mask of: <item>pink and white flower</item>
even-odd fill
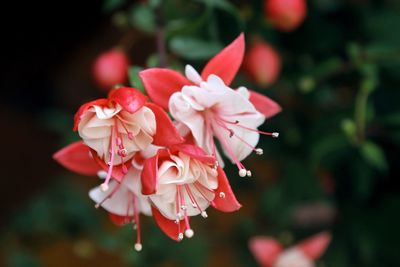
[[[191,134],[196,144],[202,148],[208,153],[219,157],[214,140],[215,137],[220,143],[226,156],[238,167],[240,176],[250,176],[251,172],[247,170],[240,161],[244,159],[254,150],[258,155],[263,153],[262,149],[256,147],[259,139],[259,134],[271,135],[276,138],[279,134],[262,132],[257,129],[266,119],[274,115],[280,111],[280,106],[265,96],[241,87],[235,90],[229,87],[242,62],[244,53],[244,37],[242,33],[238,38],[207,63],[200,76],[191,66],[186,66],[185,72],[186,77],[173,70],[156,68],[144,70],[139,74],[149,95],[153,101],[171,112],[172,117],[177,120],[177,127],[183,135]]]
[[[167,149],[160,149],[155,156],[146,160],[141,177],[142,183],[142,194],[148,196],[152,204],[152,211],[154,218],[161,229],[171,238],[178,241],[182,240],[184,235],[190,239],[194,233],[190,226],[189,217],[199,215],[205,218],[207,217],[206,209],[211,205],[217,209],[226,212],[231,212],[240,208],[241,206],[236,199],[231,189],[228,181],[221,167],[217,167],[215,158],[206,154],[202,149],[196,146],[187,144],[173,146]]]
[[[273,238],[261,236],[252,238],[249,243],[249,247],[260,266],[265,267],[314,267],[316,259],[320,258],[327,248],[331,240],[331,236],[328,232],[323,232],[302,241],[294,246],[287,249],[284,249],[280,243]]]
[[[127,162],[131,160],[137,152],[145,149],[151,144],[162,146],[176,144],[184,141],[179,134],[166,113],[155,104],[146,102],[146,97],[134,88],[129,88],[125,87],[113,90],[108,94],[108,99],[99,99],[83,105],[79,110],[75,116],[75,122],[74,129],[78,131],[84,143],[91,148],[94,159],[107,170],[107,174],[106,179],[102,186],[103,191],[108,190],[108,184],[110,181],[111,177],[121,181],[123,176],[128,172]]]
[[[135,248],[139,252],[142,248],[140,225],[140,219],[139,215],[143,214],[148,216],[152,216],[149,198],[141,194],[141,184],[140,177],[141,171],[134,168],[131,168],[120,183],[115,180],[109,182],[110,189],[105,193],[100,186],[93,189],[88,193],[91,199],[96,202],[96,208],[100,207],[100,206],[109,212],[110,218],[115,224],[122,225],[130,223],[134,223],[137,234]]]

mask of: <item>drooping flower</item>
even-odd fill
[[[113,90],[108,94],[108,99],[99,99],[83,105],[79,110],[75,116],[75,121],[74,130],[78,131],[84,143],[93,151],[92,156],[103,168],[107,168],[107,174],[105,182],[102,185],[103,190],[106,191],[111,177],[121,181],[123,176],[128,172],[128,168],[127,163],[134,157],[137,152],[145,149],[151,144],[163,146],[176,144],[184,141],[179,134],[166,113],[159,107],[152,103],[146,102],[146,97],[134,88],[129,88],[125,87]]]
[[[101,207],[105,209],[109,214],[111,221],[118,225],[123,225],[133,223],[137,233],[136,237],[135,250],[140,251],[142,248],[141,235],[140,214],[152,216],[150,204],[148,197],[141,194],[141,186],[140,175],[141,171],[135,168],[131,168],[120,183],[115,180],[110,181],[109,185],[111,189],[106,192],[104,192],[100,186],[93,189],[88,193],[91,199],[96,202],[96,208]]]
[[[284,249],[279,242],[272,238],[260,236],[252,238],[249,243],[249,247],[260,266],[265,267],[315,267],[315,261],[322,256],[329,244],[332,236],[327,232],[323,232],[302,241],[294,246],[287,249]]]
[[[279,75],[281,68],[281,60],[280,56],[276,50],[272,46],[265,42],[261,41],[256,41],[250,48],[246,53],[243,65],[245,73],[249,76],[250,79],[254,81],[261,86],[265,87],[270,85],[275,82]]]
[[[129,223],[133,223],[137,232],[137,239],[134,247],[139,252],[142,248],[140,226],[140,213],[151,217],[151,210],[149,198],[141,194],[141,181],[140,177],[144,160],[155,155],[158,147],[151,145],[144,150],[137,153],[130,163],[129,169],[128,173],[121,178],[121,181],[114,179],[109,182],[109,189],[106,193],[100,185],[89,192],[90,198],[96,202],[95,208],[102,207],[107,211],[112,222],[118,225],[124,225]],[[54,154],[54,159],[68,169],[75,172],[83,175],[94,176],[96,175],[103,179],[107,176],[105,169],[106,167],[94,160],[93,155],[94,152],[86,145],[82,141],[78,141],[67,146]]]
[[[128,77],[128,69],[130,64],[129,59],[125,52],[120,49],[112,49],[99,55],[96,59],[93,65],[93,77],[95,81],[100,88],[104,90],[110,90],[114,86],[118,84],[124,84]]]
[[[306,0],[265,0],[265,7],[264,5],[265,14],[269,21],[277,28],[282,31],[288,32],[294,30],[301,25],[304,20],[306,16],[307,11],[307,7]]]
[[[190,239],[194,233],[190,226],[189,217],[199,215],[205,218],[207,217],[206,209],[211,205],[217,209],[226,212],[231,212],[240,208],[241,206],[236,199],[231,189],[228,181],[222,168],[217,166],[215,157],[209,156],[200,148],[194,145],[186,144],[182,144],[159,150],[155,156],[146,160],[141,177],[142,185],[142,194],[148,196],[152,204],[152,213],[155,220],[159,227],[171,238],[177,241],[183,240],[184,235]]]
[[[280,111],[280,106],[265,96],[241,87],[235,90],[229,87],[242,62],[244,53],[244,37],[242,33],[238,38],[207,63],[200,76],[191,66],[186,66],[185,72],[186,77],[173,70],[156,68],[144,70],[139,74],[149,95],[153,101],[171,112],[171,114],[178,122],[177,126],[182,134],[191,134],[196,144],[202,148],[208,153],[219,157],[214,140],[215,137],[220,143],[226,156],[238,167],[240,176],[250,176],[251,172],[247,170],[240,161],[244,159],[254,150],[258,155],[263,153],[262,149],[256,147],[260,133],[277,137],[279,133],[268,133],[257,130],[264,120],[274,115]]]

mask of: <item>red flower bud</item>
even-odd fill
[[[129,60],[126,54],[121,50],[117,49],[113,49],[99,55],[95,61],[93,67],[93,74],[95,82],[104,90],[108,90],[117,84],[122,84],[126,82],[128,76]]]
[[[281,60],[279,55],[276,50],[266,43],[262,42],[258,42],[253,45],[245,55],[244,64],[244,69],[249,78],[253,80],[257,83],[262,86],[266,86],[271,84],[277,79],[280,72],[281,66]]]
[[[303,21],[306,15],[307,10],[305,0],[265,0],[265,6],[264,10],[268,19],[274,26],[282,31],[291,31],[298,27]]]

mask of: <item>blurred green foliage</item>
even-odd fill
[[[130,266],[207,266],[224,247],[235,266],[257,266],[247,247],[247,242],[253,235],[272,235],[287,245],[323,229],[332,230],[333,242],[317,265],[327,267],[368,266],[400,266],[399,246],[400,200],[398,174],[400,163],[398,155],[400,144],[400,35],[396,32],[400,24],[400,2],[395,0],[378,1],[308,0],[308,14],[303,26],[291,33],[282,33],[270,26],[263,13],[263,0],[244,1],[208,0],[187,1],[181,0],[145,1],[131,5],[126,0],[105,0],[103,10],[126,18],[129,25],[153,36],[160,30],[165,31],[169,63],[180,70],[187,62],[199,68],[214,54],[243,31],[250,47],[254,38],[260,38],[276,47],[283,59],[283,70],[278,81],[268,89],[258,87],[240,73],[233,85],[244,85],[266,94],[282,105],[283,112],[262,126],[262,130],[279,131],[282,137],[277,140],[262,138],[261,145],[265,152],[262,159],[253,156],[245,162],[252,167],[254,178],[249,180],[238,178],[234,169],[227,168],[232,185],[244,207],[238,216],[211,212],[210,218],[204,222],[198,217],[196,237],[179,245],[170,241],[147,219],[144,231],[144,250],[139,254],[132,250],[134,231],[128,226],[116,231],[104,230],[106,219],[103,213],[94,209],[79,185],[67,178],[55,177],[53,185],[16,212],[3,238],[9,245],[3,252],[12,251],[6,260],[8,266],[41,266],[32,248],[47,239],[73,238],[89,238],[96,250],[112,252]],[[45,115],[47,125],[64,135],[66,142],[73,139],[69,133],[71,116],[55,111]],[[132,85],[142,88],[136,74],[143,66],[134,66],[129,70]],[[148,66],[156,66],[160,62],[156,53],[148,58]],[[307,210],[312,210],[310,220],[301,215]],[[158,20],[156,10],[163,12],[162,24]]]

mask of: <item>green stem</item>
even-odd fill
[[[357,131],[357,144],[361,144],[364,140],[365,139],[366,119],[367,105],[368,101],[369,91],[364,90],[360,89],[356,97],[355,108],[355,120]]]

